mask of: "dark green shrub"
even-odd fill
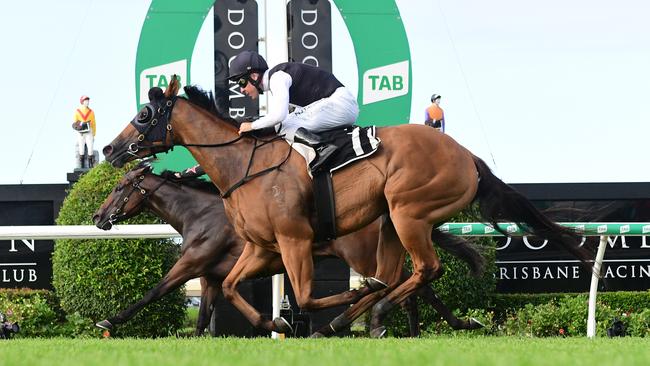
[[[503,327],[504,334],[512,335],[542,337],[547,336],[586,336],[586,330],[588,307],[588,295],[584,294],[577,295],[565,295],[541,304],[527,304],[522,308],[509,313]],[[640,309],[635,312],[628,312],[610,304],[617,303],[628,304],[633,302],[638,304],[638,293],[622,292],[610,297],[612,301],[608,303],[608,299],[598,300],[596,308],[596,335],[601,336],[607,336],[607,330],[612,324],[613,320],[617,318],[623,321],[627,329],[627,335],[643,337],[650,336],[650,309]],[[603,293],[612,295],[615,293]],[[630,299],[625,299],[626,295]]]
[[[504,321],[507,313],[513,313],[529,304],[534,305],[545,304],[551,302],[557,303],[562,298],[568,296],[588,296],[587,294],[565,293],[549,293],[541,294],[495,294],[492,300],[493,308],[496,317],[498,321]],[[597,301],[608,306],[613,309],[619,309],[625,312],[636,312],[650,308],[650,291],[638,292],[621,291],[617,292],[599,292],[597,295]]]
[[[65,321],[63,313],[58,307],[58,303],[50,291],[40,290],[21,289],[17,290],[9,289],[4,289],[0,291],[0,309],[7,317],[9,321],[19,323],[21,330],[15,337],[49,337],[63,334],[62,333],[63,322]]]
[[[645,309],[638,312],[630,313],[626,313],[627,315],[620,318],[625,323],[626,327],[626,334],[630,336],[643,337],[650,337],[650,309]]]
[[[164,276],[179,256],[179,247],[170,240],[147,239],[74,240],[56,240],[53,256],[53,283],[62,308],[69,314],[98,321],[115,314],[138,300]],[[119,180],[132,165],[118,170],[103,162],[84,175],[74,186],[66,198],[57,219],[58,225],[70,225],[91,224],[92,215]],[[138,337],[165,336],[173,333],[180,328],[184,317],[183,292],[178,290],[144,308],[130,321],[118,327],[112,334],[118,336],[134,336]],[[124,223],[129,224],[143,224],[160,223],[153,215],[140,215]]]

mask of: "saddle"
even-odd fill
[[[337,236],[336,229],[335,200],[332,179],[333,172],[374,153],[379,148],[380,140],[375,135],[375,127],[350,126],[326,131],[316,134],[300,127],[294,135],[294,148],[305,157],[312,177],[315,211],[316,209],[317,224],[314,229],[315,235],[315,242],[334,240]],[[310,154],[297,146],[298,144],[310,147],[315,154]]]

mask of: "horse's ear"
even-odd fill
[[[165,92],[165,94],[166,98],[170,98],[176,96],[180,88],[180,83],[178,75],[174,74],[172,77],[170,82]]]
[[[148,95],[150,102],[153,102],[161,98],[164,94],[161,88],[157,87],[154,87],[150,89]]]

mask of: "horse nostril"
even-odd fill
[[[94,224],[95,222],[96,226],[99,220],[99,216],[100,215],[96,214],[92,216],[92,220]]]
[[[108,145],[104,147],[102,151],[104,156],[108,156],[112,153],[113,149],[114,148],[110,145]]]

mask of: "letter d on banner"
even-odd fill
[[[331,6],[329,1],[325,0],[292,0],[287,3],[288,24],[287,22],[289,41],[288,45],[289,57],[289,61],[300,62],[319,67],[332,73],[332,40],[331,17]]]

